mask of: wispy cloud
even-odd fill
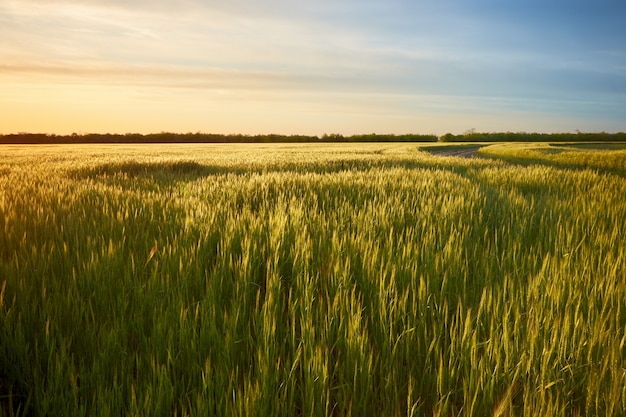
[[[286,90],[349,91],[362,90],[370,81],[356,78],[325,77],[319,74],[294,73],[290,72],[246,70],[201,67],[128,65],[124,66],[99,65],[77,65],[73,63],[61,64],[57,63],[52,65],[38,64],[16,65],[0,64],[0,75],[12,75],[33,83],[78,84],[92,83],[102,85],[112,84],[117,85],[130,85],[150,87],[205,89],[260,90]]]

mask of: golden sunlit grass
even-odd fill
[[[425,415],[622,415],[626,405],[626,211],[626,186],[623,150],[562,149],[556,155],[548,145],[489,146],[478,151],[490,159],[466,159],[421,153],[419,144],[304,144],[300,145],[40,146],[5,146],[0,153],[0,415],[384,415],[388,416]]]

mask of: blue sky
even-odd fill
[[[498,1],[494,0],[382,1],[320,1],[108,0],[2,0],[0,12],[0,133],[27,131],[54,133],[91,132],[186,132],[311,134],[334,133],[460,133],[469,129],[481,131],[626,131],[626,1]]]

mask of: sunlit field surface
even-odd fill
[[[372,416],[560,416],[626,415],[626,150],[617,147],[553,146],[546,144],[491,145],[478,150],[479,158],[469,159],[426,153],[425,144],[2,146],[0,157],[0,415],[115,416],[334,416],[349,415]]]

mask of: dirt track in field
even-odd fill
[[[476,152],[483,146],[475,146],[477,147],[465,148],[461,149],[441,150],[435,151],[431,153],[435,155],[446,156],[453,156],[467,158],[473,158],[477,157]]]
[[[476,153],[479,148],[474,148],[470,149],[468,149],[449,151],[445,151],[439,152],[436,154],[447,156],[454,156],[468,158],[474,158]]]

